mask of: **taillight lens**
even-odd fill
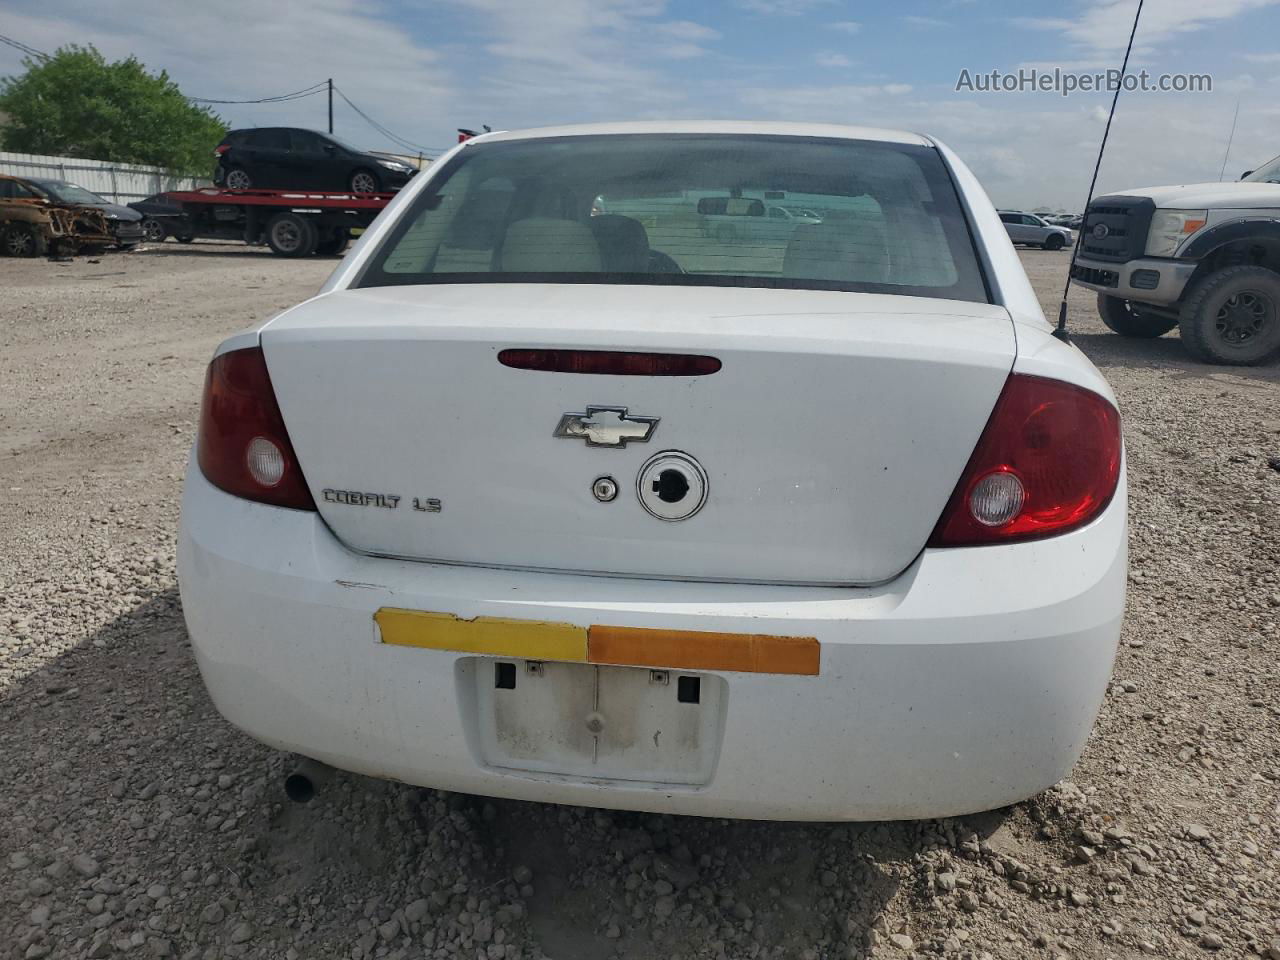
[[[1019,541],[1055,535],[1083,526],[1104,510],[1116,492],[1121,462],[1121,435],[1119,411],[1100,395],[1069,383],[1015,373],[1009,377],[963,475],[930,539],[930,546],[965,546]]]
[[[315,505],[292,447],[273,390],[262,349],[255,347],[227,352],[215,358],[208,368],[202,401],[197,448],[198,463],[206,479],[230,494],[259,502],[298,509],[315,510]]]
[[[214,157],[220,157],[230,149],[230,145],[224,143],[216,147],[214,151]]]

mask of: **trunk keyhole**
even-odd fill
[[[652,482],[652,490],[663,502],[672,504],[680,502],[688,494],[690,486],[688,478],[681,471],[674,469],[666,469],[661,471],[657,479]]]

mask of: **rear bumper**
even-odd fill
[[[924,552],[906,573],[882,587],[853,589],[708,584],[543,574],[396,561],[353,554],[334,539],[317,514],[262,506],[229,496],[210,485],[193,465],[186,479],[178,560],[183,607],[197,659],[210,694],[225,718],[265,743],[361,773],[468,793],[626,809],[764,819],[900,819],[955,815],[1001,806],[1037,793],[1067,775],[1086,742],[1110,674],[1124,603],[1126,540],[1124,485],[1103,517],[1085,529],[1037,544]],[[818,676],[725,672],[721,739],[713,773],[703,785],[682,786],[513,772],[487,766],[478,753],[466,654],[380,644],[372,615],[385,607],[565,623],[812,636],[822,645]]]
[[[1197,266],[1196,262],[1154,258],[1143,258],[1122,262],[1095,260],[1085,257],[1078,257],[1072,269],[1072,278],[1077,284],[1118,298],[1152,304],[1171,305],[1178,301]],[[1137,278],[1141,285],[1135,285],[1135,276],[1141,272]]]

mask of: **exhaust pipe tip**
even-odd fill
[[[332,775],[333,769],[315,760],[303,759],[293,771],[286,776],[284,783],[284,789],[287,796],[293,802],[303,804],[310,802]]]

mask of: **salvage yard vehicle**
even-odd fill
[[[56,204],[30,193],[23,193],[27,188],[20,182],[0,176],[0,255],[16,257],[38,257],[49,253],[72,254],[87,248],[101,247],[112,243],[114,239],[101,212],[91,208]]]
[[[142,216],[130,207],[114,203],[82,187],[64,180],[41,178],[28,178],[25,182],[49,200],[56,203],[100,210],[106,222],[115,246],[121,249],[131,249],[141,243],[145,238],[141,224]]]
[[[169,199],[166,194],[157,194],[129,204],[130,208],[137,212],[141,217],[140,225],[147,242],[160,243],[170,236],[183,243],[190,243],[195,237],[194,231],[182,205]]]
[[[228,720],[265,743],[343,769],[466,793],[669,813],[789,820],[902,819],[958,815],[1003,806],[1044,790],[1069,773],[1088,737],[1108,681],[1121,626],[1126,580],[1126,482],[1119,416],[1108,384],[1077,348],[1054,337],[997,213],[969,169],[943,144],[916,134],[854,127],[737,123],[623,123],[488,134],[462,142],[405,189],[312,299],[219,345],[210,365],[183,498],[178,563],[182,603],[197,662],[215,705]],[[855,205],[862,215],[798,225],[783,249],[744,232],[738,258],[686,216],[647,227],[597,201],[700,192],[729,197],[767,191],[814,196],[817,210]]]
[[[1097,292],[1099,317],[1110,330],[1130,338],[1156,338],[1178,326],[1183,347],[1195,358],[1208,364],[1259,365],[1280,358],[1280,161],[1279,157],[1234,183],[1207,183],[1132,189],[1093,200],[1085,216],[1081,249],[1071,273],[1075,283]]]
[[[366,152],[346,144],[329,134],[298,128],[254,128],[230,131],[214,151],[217,162],[212,178],[215,185],[237,190],[258,189],[299,189],[364,193],[395,192],[419,171],[405,161]]]

